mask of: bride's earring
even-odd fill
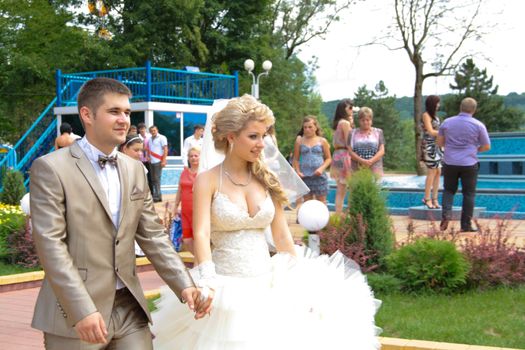
[[[229,145],[229,154],[231,155],[233,148],[233,143],[232,141]]]

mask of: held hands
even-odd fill
[[[81,340],[90,343],[95,344],[99,343],[102,344],[106,344],[107,340],[106,338],[108,334],[106,326],[102,316],[98,311],[87,316],[81,320],[75,325],[75,329]]]
[[[183,290],[181,294],[183,300],[187,302],[189,307],[195,314],[195,319],[203,318],[207,314],[209,314],[212,308],[212,303],[215,292],[211,289],[206,287],[200,288],[190,287]]]
[[[315,170],[314,175],[317,176],[321,176],[323,173],[323,171],[319,168]]]

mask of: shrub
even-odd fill
[[[467,238],[461,242],[461,247],[471,264],[471,269],[467,278],[468,285],[471,287],[483,288],[500,285],[511,286],[525,283],[525,250],[517,246],[515,240],[511,239],[511,234],[510,221],[505,219],[498,219],[493,228],[488,225],[481,225],[478,221],[476,224],[479,229],[478,233],[472,237]]]
[[[385,200],[381,193],[381,188],[375,175],[368,169],[362,169],[353,174],[349,182],[349,207],[348,211],[355,229],[348,237],[350,243],[358,242],[359,238],[355,234],[359,232],[356,226],[358,223],[358,216],[362,216],[362,220],[365,226],[365,249],[367,254],[372,254],[375,256],[371,259],[371,263],[377,264],[382,267],[384,266],[384,258],[392,252],[394,245],[394,236],[391,222],[388,213]]]
[[[30,268],[39,266],[39,261],[33,239],[32,238],[30,220],[26,220],[25,226],[17,231],[13,232],[8,238],[7,242],[9,247],[10,255],[10,263]]]
[[[469,266],[467,261],[452,242],[422,238],[413,243],[405,245],[390,255],[387,259],[388,271],[398,278],[403,282],[403,289],[410,291],[422,291],[451,292],[461,287],[465,284]]]
[[[496,217],[492,224],[482,224],[476,221],[479,231],[472,235],[463,235],[453,228],[445,231],[439,230],[434,223],[431,223],[430,228],[424,232],[416,233],[413,223],[409,223],[407,227],[408,235],[404,244],[409,244],[423,237],[453,242],[458,246],[468,260],[471,266],[467,277],[467,286],[473,288],[485,288],[495,286],[514,286],[525,282],[525,249],[518,246],[512,236],[512,231],[516,228],[511,226],[510,215],[502,218]]]
[[[10,255],[10,249],[8,243],[8,237],[12,234],[19,231],[24,228],[25,222],[25,215],[21,210],[20,206],[16,205],[11,205],[0,203],[0,258],[7,259]]]
[[[24,195],[26,193],[26,189],[24,185],[24,179],[22,173],[19,171],[9,169],[4,175],[3,182],[3,191],[1,195],[1,201],[6,204],[14,205],[18,205],[21,199]]]
[[[337,251],[339,251],[347,257],[355,261],[361,267],[362,271],[367,272],[375,270],[379,266],[372,261],[375,257],[374,252],[367,251],[365,243],[366,243],[365,234],[366,228],[361,215],[357,215],[356,219],[353,218],[348,215],[333,215],[330,220],[328,225],[324,229],[319,232],[320,244],[320,249],[321,253],[330,255]],[[352,220],[357,220],[354,224]],[[351,240],[348,238],[352,236]]]
[[[390,294],[395,293],[401,291],[402,285],[402,281],[398,278],[393,275],[385,273],[371,273],[367,275],[367,281],[374,293],[379,293]]]

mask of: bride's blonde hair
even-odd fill
[[[227,137],[228,134],[233,133],[237,135],[246,127],[247,123],[253,121],[262,122],[268,127],[274,124],[275,120],[273,113],[268,106],[261,103],[250,95],[245,95],[230,100],[224,109],[220,111],[213,116],[213,122],[212,131],[215,148],[218,152],[226,153],[230,146]],[[250,169],[255,178],[267,188],[272,198],[282,205],[288,204],[288,200],[286,194],[282,188],[276,175],[270,171],[264,162],[261,158],[262,152],[259,159],[250,163]]]

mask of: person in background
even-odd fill
[[[477,153],[489,151],[491,147],[489,136],[485,125],[473,117],[477,107],[477,100],[467,97],[462,100],[459,115],[446,119],[439,129],[437,143],[441,147],[445,148],[443,162],[444,188],[442,202],[442,219],[440,225],[441,230],[446,230],[450,221],[454,196],[458,188],[458,180],[461,180],[463,198],[461,216],[461,232],[475,232],[479,229],[473,227],[471,222],[474,210],[477,179],[479,167]]]
[[[147,130],[146,124],[141,122],[142,123],[138,123],[137,127],[138,133],[141,138],[143,142],[143,151],[141,156],[140,159],[147,171],[147,176],[148,186],[151,190],[152,187],[151,176],[149,156],[147,151],[148,147],[148,142],[151,137],[151,135]]]
[[[136,160],[140,161],[143,153],[144,145],[142,138],[137,134],[128,134],[124,143],[119,146],[119,151],[127,155]]]
[[[185,167],[181,174],[179,182],[179,187],[176,195],[173,214],[176,216],[180,214],[182,222],[182,232],[183,242],[187,250],[194,254],[193,241],[193,189],[199,166],[201,148],[197,146],[193,146],[188,152],[187,157],[189,161],[189,167]]]
[[[188,159],[188,153],[191,148],[196,147],[202,148],[203,137],[204,130],[204,126],[197,123],[194,127],[194,135],[190,136],[184,140],[182,152],[181,151],[183,166],[185,167],[189,166]]]
[[[140,161],[143,151],[143,143],[142,139],[139,135],[135,134],[128,134],[124,143],[119,146],[119,151],[136,160]],[[146,256],[142,250],[135,240],[135,255],[139,257]],[[144,167],[145,172],[147,175],[148,170]]]
[[[75,140],[76,139],[71,136],[72,132],[72,128],[70,124],[66,122],[63,122],[60,126],[60,136],[59,136],[55,139],[54,146],[55,150],[66,147],[70,146]]]
[[[137,126],[133,125],[131,125],[128,131],[128,134],[137,134],[138,132]]]
[[[335,201],[335,213],[341,214],[347,190],[347,184],[351,171],[351,157],[349,151],[348,141],[351,130],[352,132],[353,118],[353,102],[349,99],[343,99],[337,105],[332,127],[334,130],[333,140],[334,152],[332,157],[332,161],[330,169],[330,176],[336,181],[337,185]]]
[[[436,143],[440,121],[437,112],[439,110],[440,102],[439,96],[433,95],[429,95],[425,101],[426,110],[423,114],[421,120],[422,141],[421,146],[421,158],[427,168],[427,174],[425,184],[425,194],[422,203],[430,209],[439,209],[438,194],[441,170],[442,150]]]
[[[147,144],[147,151],[150,164],[151,180],[151,190],[154,202],[162,202],[161,185],[161,180],[162,170],[167,164],[168,147],[167,138],[159,133],[157,126],[152,125],[149,129],[151,136]]]
[[[367,107],[361,107],[358,113],[359,128],[353,129],[350,134],[349,146],[352,159],[351,167],[352,171],[356,171],[363,167],[368,168],[380,178],[383,174],[383,164],[382,159],[385,153],[385,143],[382,129],[372,127],[373,119],[373,112],[371,108]]]
[[[297,137],[294,147],[294,168],[299,175],[310,190],[310,193],[304,196],[302,200],[306,201],[314,198],[325,203],[328,190],[328,181],[327,176],[324,172],[331,162],[330,146],[325,138],[321,137],[321,130],[315,116],[308,116],[303,119],[302,129],[303,135]]]

